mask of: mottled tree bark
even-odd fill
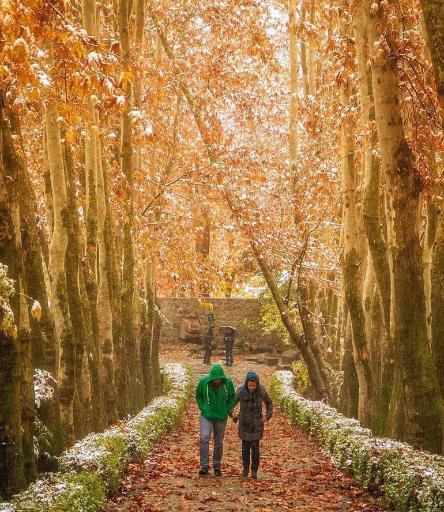
[[[25,478],[28,483],[34,480],[36,476],[35,456],[33,447],[34,419],[35,415],[34,403],[33,373],[31,339],[31,333],[28,308],[28,296],[26,288],[26,275],[23,260],[21,225],[20,196],[22,192],[20,188],[20,174],[24,167],[24,163],[16,148],[12,137],[10,120],[5,109],[1,108],[0,113],[1,118],[0,123],[2,135],[2,166],[4,174],[4,181],[6,185],[7,198],[14,236],[10,239],[11,245],[10,250],[15,249],[15,261],[12,267],[15,271],[14,277],[16,293],[12,300],[12,306],[18,331],[18,339],[20,343],[20,390],[22,443],[24,472]],[[10,261],[4,263],[11,265]]]
[[[91,432],[93,426],[92,422],[91,399],[91,380],[88,359],[90,340],[88,340],[80,288],[81,268],[80,231],[75,192],[75,177],[73,156],[69,143],[65,142],[63,150],[67,188],[68,211],[69,217],[69,242],[65,261],[67,289],[70,316],[72,321],[74,337],[76,342],[75,351],[75,367],[76,389],[74,405],[74,422],[76,438],[79,439]]]
[[[431,301],[432,319],[431,323],[432,341],[432,350],[435,358],[436,372],[440,388],[441,396],[444,397],[444,220],[443,213],[440,212],[436,228],[436,233],[431,270]]]
[[[393,301],[395,360],[398,372],[402,369],[404,377],[406,440],[415,447],[437,452],[441,451],[442,436],[441,401],[431,353],[428,343],[421,247],[419,238],[418,211],[420,201],[421,183],[416,171],[412,152],[407,142],[401,117],[399,85],[393,47],[393,39],[395,35],[387,22],[381,2],[376,2],[377,9],[371,9],[372,1],[366,0],[365,7],[368,20],[369,46],[373,47],[382,37],[389,50],[377,53],[372,60],[372,83],[375,102],[375,116],[382,162],[388,194],[388,217],[393,229],[394,243],[391,252],[393,275]]]
[[[54,212],[54,227],[49,250],[49,272],[51,283],[51,303],[54,317],[56,334],[59,341],[60,351],[58,359],[57,378],[59,385],[61,417],[65,439],[65,446],[71,445],[75,440],[73,403],[75,390],[75,340],[69,310],[65,269],[65,260],[68,242],[69,226],[69,217],[66,182],[64,168],[64,164],[57,121],[58,114],[56,108],[53,104],[47,104],[45,117],[48,158],[51,180],[51,187]]]
[[[289,22],[288,26],[289,48],[290,67],[289,71],[290,75],[290,101],[289,124],[289,149],[290,171],[293,194],[295,194],[297,179],[297,151],[298,143],[297,136],[298,114],[298,77],[299,71],[297,38],[297,21],[296,17],[297,9],[297,4],[296,0],[289,0]],[[295,223],[299,223],[299,218],[298,207],[295,202],[293,206],[294,210]]]
[[[133,140],[132,125],[129,113],[130,106],[132,102],[132,87],[129,78],[124,84],[125,96],[127,104],[126,109],[122,114],[121,125],[121,169],[125,179],[125,189],[126,193],[125,212],[122,229],[123,233],[123,265],[121,298],[122,302],[122,337],[127,349],[127,359],[131,375],[141,375],[137,363],[137,344],[134,313],[135,309],[135,292],[134,273],[135,267],[134,244],[134,187],[133,164]],[[125,72],[129,73],[129,68],[131,56],[129,34],[129,23],[130,9],[129,0],[121,0],[119,6],[119,29],[123,68]],[[140,400],[136,377],[129,380],[129,398],[130,412],[134,414],[137,410]]]
[[[145,403],[148,403],[154,395],[154,389],[151,368],[151,347],[152,331],[154,307],[152,292],[154,281],[154,270],[152,261],[147,259],[145,263],[145,274],[144,307],[142,308],[141,329],[141,355],[142,371],[144,383],[144,391]]]
[[[359,385],[358,417],[363,425],[370,427],[372,423],[372,377],[369,359],[369,353],[364,311],[362,299],[363,286],[362,281],[362,273],[363,261],[359,250],[358,233],[358,216],[356,191],[358,183],[357,169],[355,163],[355,145],[354,140],[356,128],[354,117],[350,109],[351,104],[352,88],[349,77],[345,76],[341,79],[340,88],[340,95],[343,111],[341,118],[341,134],[343,213],[344,245],[343,262],[343,274],[345,294],[345,298],[351,321],[354,359]],[[349,24],[348,13],[341,21],[341,32],[344,39],[345,49],[348,55],[352,54],[347,44],[350,29]]]
[[[27,168],[23,159],[17,154],[19,192],[18,197],[20,205],[22,250],[27,294],[39,303],[41,308],[41,319],[30,318],[31,336],[30,340],[31,354],[31,369],[40,368],[49,372],[54,378],[56,375],[56,359],[58,350],[54,324],[48,301],[48,294],[45,281],[45,260],[42,247],[42,238],[36,223],[35,213],[37,209],[37,201],[29,179]],[[54,399],[41,404],[39,412],[39,418],[52,434],[51,455],[59,455],[63,449],[63,438],[58,401],[58,392],[57,385],[54,385]],[[18,116],[13,112],[9,110],[8,115],[11,126],[11,132],[18,137],[18,141],[22,141],[20,122]],[[47,249],[47,245],[45,240],[45,252]]]
[[[353,348],[351,324],[347,313],[348,320],[345,322],[344,345],[344,351],[341,368],[343,372],[344,377],[340,393],[339,404],[339,410],[346,416],[352,418],[358,418],[359,386],[353,354]]]
[[[92,367],[91,384],[93,388],[94,412],[94,422],[97,430],[103,430],[109,423],[108,414],[105,396],[111,396],[105,393],[105,387],[109,381],[107,377],[106,364],[102,353],[104,344],[102,324],[107,322],[107,310],[101,311],[101,303],[103,299],[99,297],[98,284],[99,274],[97,253],[99,232],[98,223],[105,221],[99,218],[97,193],[100,188],[97,182],[101,164],[100,160],[99,117],[96,111],[94,95],[92,90],[86,105],[85,169],[86,199],[86,242],[85,259],[86,265],[83,272],[83,277],[89,304],[86,314],[90,315],[93,340],[93,358],[90,362]],[[89,37],[98,40],[99,32],[96,0],[82,0],[82,18],[83,26]]]
[[[25,478],[21,423],[21,373],[20,338],[11,334],[7,334],[0,330],[0,388],[2,392],[2,398],[0,402],[0,497],[9,498],[23,487],[25,483]],[[20,270],[18,254],[18,244],[14,227],[13,214],[11,207],[10,192],[6,177],[10,172],[6,170],[5,161],[8,157],[5,153],[11,150],[7,148],[9,141],[5,140],[4,133],[7,123],[2,103],[0,113],[0,257],[0,262],[8,267],[7,277],[18,283],[20,278]],[[19,311],[20,303],[19,296],[16,292],[11,298],[10,305],[15,315]],[[0,318],[3,319],[4,312],[0,305]],[[14,321],[17,326],[18,318],[14,317]],[[0,103],[4,98],[0,96]],[[7,297],[2,297],[5,301]]]
[[[162,392],[162,384],[159,363],[159,347],[161,327],[161,320],[157,303],[155,272],[154,273],[155,265],[154,261],[150,261],[150,265],[152,268],[148,275],[150,279],[147,283],[147,289],[148,309],[150,313],[152,329],[151,330],[150,353],[150,372],[151,388],[153,396],[159,396]]]
[[[371,369],[373,388],[373,430],[379,434],[386,434],[390,397],[393,384],[393,344],[390,336],[391,280],[387,244],[384,238],[383,230],[384,218],[381,208],[381,176],[380,163],[375,151],[377,140],[376,133],[373,128],[375,117],[371,79],[371,71],[368,67],[368,38],[364,7],[361,3],[354,15],[353,20],[359,78],[359,89],[362,119],[366,128],[363,143],[364,189],[363,220],[369,252],[367,274],[374,274],[381,300],[385,332],[380,333],[379,338],[375,339],[373,321],[377,319],[374,315],[374,307],[378,300],[369,289],[369,295],[363,299],[367,311],[366,328],[369,336],[370,356],[372,360]]]

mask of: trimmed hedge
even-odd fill
[[[59,458],[60,472],[39,480],[25,491],[14,497],[10,503],[0,504],[0,512],[99,512],[107,497],[116,490],[122,481],[125,470],[129,462],[140,460],[146,457],[156,442],[165,432],[178,425],[191,390],[190,372],[180,364],[166,364],[162,372],[164,395],[156,398],[136,416],[102,433],[92,433],[77,443]]]
[[[271,394],[274,401],[285,413],[294,425],[302,429],[319,442],[330,455],[335,466],[350,472],[361,486],[381,492],[387,504],[398,512],[444,512],[444,457],[415,450],[409,445],[388,439],[372,437],[371,430],[361,427],[357,420],[346,418],[335,409],[321,402],[310,401],[300,396],[293,388],[293,374],[288,371],[278,371],[273,376],[271,382]]]

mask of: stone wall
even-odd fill
[[[218,327],[222,325],[229,325],[237,329],[236,346],[241,347],[247,347],[271,345],[272,340],[261,332],[261,328],[259,324],[260,314],[260,302],[256,299],[224,298],[205,298],[204,301],[213,303],[214,311],[215,327],[214,331],[216,345],[223,345],[223,338],[218,332]],[[161,312],[164,318],[164,325],[162,329],[161,342],[165,343],[178,340],[181,319],[191,313],[197,314],[201,319],[202,326],[207,326],[206,314],[199,305],[197,298],[168,298],[164,297],[158,299]]]

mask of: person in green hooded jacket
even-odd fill
[[[231,379],[225,375],[223,368],[220,364],[215,364],[208,375],[203,375],[198,383],[195,394],[196,401],[200,411],[200,465],[199,476],[207,476],[209,473],[209,444],[212,432],[214,437],[213,460],[214,476],[221,476],[221,465],[223,450],[223,441],[228,415],[231,415],[235,403],[236,397],[234,385]]]

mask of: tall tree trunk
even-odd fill
[[[56,374],[56,366],[57,342],[54,329],[54,323],[48,301],[48,296],[45,279],[45,262],[41,245],[42,239],[36,223],[35,213],[37,209],[37,202],[30,181],[25,163],[12,145],[15,154],[14,158],[17,163],[19,190],[18,198],[20,205],[22,250],[27,294],[39,303],[41,308],[41,319],[30,319],[31,335],[30,345],[31,355],[30,369],[39,368],[46,370],[55,378]],[[57,384],[54,384],[54,398],[41,404],[39,412],[39,418],[52,434],[51,455],[59,455],[63,449],[63,434],[61,428]],[[8,115],[11,128],[11,134],[15,135],[22,146],[22,137],[19,117],[13,112],[9,110]]]
[[[397,35],[392,32],[383,7],[379,1],[374,6],[370,0],[365,0],[365,7],[368,17],[369,45],[372,49],[382,38],[387,47],[387,52],[382,47],[372,59],[372,82],[375,101],[375,115],[382,162],[387,185],[389,218],[392,223],[395,244],[391,251],[393,274],[393,298],[395,358],[398,371],[402,368],[404,375],[406,430],[406,440],[415,447],[437,452],[441,451],[442,436],[441,401],[430,349],[428,343],[421,247],[419,238],[418,211],[420,201],[421,181],[415,170],[413,154],[407,142],[401,117],[399,88],[393,39]]]
[[[377,141],[376,134],[372,129],[375,118],[371,80],[371,72],[367,66],[369,57],[368,52],[368,36],[366,26],[364,5],[360,5],[353,18],[354,22],[354,29],[359,77],[359,91],[362,115],[362,119],[365,124],[366,133],[364,137],[364,171],[365,177],[364,208],[364,225],[375,271],[375,275],[382,300],[384,315],[384,321],[386,329],[390,334],[390,276],[387,247],[382,230],[383,221],[380,209],[381,201],[380,197],[381,191],[380,165],[375,150]]]
[[[89,370],[88,357],[91,342],[88,340],[80,288],[81,259],[80,244],[80,230],[77,209],[75,190],[76,182],[73,157],[69,143],[65,142],[63,149],[67,187],[67,191],[69,222],[69,243],[65,260],[67,289],[70,317],[71,317],[76,344],[75,351],[75,365],[76,391],[74,405],[74,418],[76,438],[81,438],[87,435],[92,429],[91,392],[91,378]]]
[[[359,88],[362,117],[365,128],[363,155],[364,175],[364,195],[363,218],[369,253],[369,260],[374,272],[381,301],[385,331],[379,338],[379,346],[373,345],[373,353],[378,352],[381,356],[381,363],[377,370],[371,365],[372,377],[375,386],[380,382],[381,389],[374,389],[374,401],[373,405],[376,416],[374,416],[375,428],[380,434],[385,434],[389,404],[393,382],[393,344],[390,337],[391,329],[390,319],[391,297],[391,290],[390,269],[387,245],[384,238],[383,229],[384,218],[381,212],[381,190],[380,163],[375,151],[376,143],[376,133],[373,128],[375,116],[371,78],[371,72],[368,68],[368,38],[364,7],[361,3],[353,18],[353,25],[356,42],[356,49],[359,79]],[[372,296],[368,304],[369,321],[372,317],[372,313],[376,298]],[[368,327],[368,332],[372,332],[373,328]]]
[[[44,142],[45,164],[44,173],[45,195],[46,200],[45,203],[46,217],[48,228],[48,236],[50,240],[53,232],[54,220],[54,215],[52,199],[51,184],[49,165],[48,160],[47,149],[46,132],[44,135]],[[49,249],[48,252],[45,256],[45,262],[48,267],[49,261]],[[41,234],[44,235],[43,230],[41,230]],[[43,251],[43,243],[41,243],[42,249]]]
[[[300,219],[297,209],[296,200],[297,172],[297,148],[298,144],[297,139],[298,111],[298,76],[299,72],[297,38],[297,22],[296,18],[297,8],[297,0],[289,0],[289,23],[288,28],[289,46],[290,68],[290,102],[289,125],[289,147],[290,173],[292,182],[295,222],[298,223]]]
[[[65,261],[68,243],[69,223],[69,217],[66,182],[64,168],[64,164],[57,121],[58,114],[56,108],[53,104],[48,104],[46,108],[46,135],[49,167],[50,171],[52,198],[54,210],[54,227],[49,250],[49,272],[51,284],[51,303],[54,316],[56,336],[59,341],[60,352],[58,357],[57,378],[59,385],[61,417],[65,438],[64,442],[65,446],[70,446],[75,441],[73,404],[75,389],[75,340],[69,310],[65,269]]]
[[[144,382],[145,403],[147,403],[154,397],[154,391],[153,378],[151,368],[151,349],[152,331],[154,308],[152,292],[154,281],[154,271],[152,259],[147,259],[145,263],[145,270],[144,308],[142,309],[141,328],[141,353],[142,371]]]
[[[79,287],[83,313],[86,341],[85,348],[87,352],[88,364],[90,381],[91,405],[91,419],[94,431],[102,431],[106,426],[106,421],[104,409],[103,389],[100,383],[100,364],[99,349],[94,338],[93,322],[92,317],[91,306],[86,288],[86,271],[84,267],[79,275]],[[88,386],[87,381],[83,385]]]
[[[98,282],[97,309],[100,313],[98,325],[100,368],[100,382],[107,383],[107,389],[105,401],[105,409],[108,423],[113,423],[117,418],[116,392],[115,385],[115,352],[113,330],[113,314],[111,304],[111,293],[109,279],[109,258],[112,257],[109,253],[109,249],[106,242],[106,223],[108,215],[106,201],[106,181],[104,175],[105,170],[102,164],[102,157],[101,153],[100,140],[98,139],[97,150],[98,156],[96,180],[97,190],[98,240]],[[118,362],[122,364],[123,360]]]
[[[137,353],[140,359],[137,366],[140,367],[141,374],[138,378],[138,382],[140,390],[137,394],[140,401],[137,407],[142,407],[149,401],[152,394],[152,390],[150,384],[150,358],[151,322],[149,322],[146,298],[146,282],[147,278],[146,271],[146,263],[144,269],[145,275],[142,288],[137,294],[138,299],[140,318],[140,329],[136,337],[137,341]],[[144,33],[145,25],[145,0],[136,0],[134,5],[135,15],[135,55],[141,55],[143,50]],[[143,79],[141,72],[137,72],[134,81],[134,100],[135,106],[138,110],[142,109]],[[136,151],[134,160],[136,172],[140,172],[143,166],[141,151]],[[152,46],[148,42],[149,48]]]
[[[129,111],[132,100],[131,82],[128,78],[124,85],[127,105],[122,115],[121,128],[121,169],[125,179],[126,194],[125,217],[123,221],[123,264],[122,287],[122,327],[123,339],[128,351],[128,361],[131,375],[135,376],[138,372],[136,349],[137,345],[134,312],[135,297],[134,288],[134,273],[135,265],[133,233],[134,227],[134,189],[133,166],[133,141],[132,126]],[[129,17],[130,13],[129,0],[121,0],[119,6],[119,29],[123,68],[124,72],[129,73],[130,60],[131,56],[129,34]],[[138,398],[138,391],[136,378],[131,378],[129,383],[130,399],[130,412],[134,414],[137,410]]]
[[[358,181],[357,171],[355,163],[355,147],[354,140],[356,127],[351,106],[352,87],[348,76],[344,76],[341,81],[340,88],[340,94],[343,111],[341,118],[342,183],[344,239],[343,273],[346,302],[350,317],[352,329],[353,351],[355,359],[355,364],[359,385],[358,418],[364,426],[371,426],[372,422],[371,414],[372,390],[372,378],[369,360],[368,342],[366,334],[365,316],[362,300],[362,268],[363,264],[358,245],[358,218],[356,192]],[[353,54],[347,45],[348,37],[348,12],[340,21],[343,25],[341,29],[347,55]],[[354,65],[346,62],[343,66]]]
[[[147,287],[148,309],[151,313],[151,322],[152,326],[150,348],[150,365],[151,389],[154,396],[159,396],[162,392],[162,386],[159,362],[159,347],[161,327],[161,320],[157,303],[155,272],[154,271],[156,262],[152,261],[148,263],[151,268],[148,274],[149,282],[147,281]]]
[[[427,224],[425,229],[423,251],[423,261],[424,289],[426,304],[426,314],[428,334],[429,340],[432,340],[432,267],[433,263],[434,247],[438,224],[440,220],[441,213],[440,209],[436,203],[432,198],[427,198]]]
[[[324,357],[320,346],[321,342],[317,327],[315,307],[315,302],[316,288],[313,282],[306,284],[302,284],[299,278],[298,287],[298,310],[301,321],[303,327],[305,343],[308,345],[313,356],[322,379],[323,383],[329,383],[328,376],[325,368]],[[330,393],[329,398],[332,398]]]
[[[86,185],[86,265],[83,276],[89,304],[87,313],[91,319],[94,361],[90,361],[92,365],[91,384],[93,388],[94,414],[94,422],[97,430],[102,430],[116,418],[108,411],[109,399],[112,395],[112,391],[108,394],[105,390],[109,383],[106,366],[107,355],[103,356],[103,350],[104,344],[108,345],[103,336],[103,324],[108,322],[107,310],[101,311],[102,299],[99,295],[98,289],[100,285],[98,281],[99,277],[97,254],[100,235],[98,225],[102,220],[99,216],[98,207],[98,191],[100,187],[97,182],[100,164],[99,116],[95,106],[94,95],[90,94],[87,100],[86,111],[85,163]],[[82,0],[82,15],[83,26],[90,38],[99,39],[98,23],[99,19],[96,0]]]
[[[444,214],[442,210],[442,205],[438,206],[430,201],[427,225],[427,233],[424,251],[426,264],[424,269],[425,277],[425,283],[429,283],[430,288],[425,287],[425,292],[430,291],[429,315],[427,319],[430,324],[430,333],[429,337],[434,358],[437,379],[442,400],[444,397]],[[444,448],[444,438],[443,440],[443,450]]]
[[[0,329],[0,388],[2,392],[2,400],[0,400],[0,497],[9,498],[24,487],[25,481],[23,438],[21,425],[22,415],[21,384],[21,341],[16,331],[5,332]],[[7,277],[14,280],[16,284],[20,282],[19,247],[14,228],[13,212],[11,206],[11,179],[15,180],[13,175],[10,179],[9,160],[12,149],[7,147],[12,141],[4,136],[7,122],[3,107],[3,97],[0,96],[0,224],[0,263],[7,266]],[[20,296],[17,289],[10,299],[10,305],[13,312],[16,329],[19,318],[15,315],[20,312]],[[6,314],[5,308],[9,306],[8,297],[2,295],[0,305],[0,316],[2,320]],[[6,288],[6,283],[2,282],[1,286]],[[0,279],[6,279],[0,275]]]
[[[431,269],[431,280],[432,284],[431,295],[432,320],[431,324],[432,338],[432,350],[435,358],[436,368],[436,372],[442,397],[444,397],[444,302],[444,216],[440,211],[436,228],[436,236],[434,245],[433,258]]]
[[[444,267],[444,223],[442,205],[438,205],[430,200],[428,210],[427,234],[424,254],[425,258],[425,275],[426,297],[431,299],[427,303],[427,320],[432,343],[432,349],[434,356],[437,376],[442,399],[444,396],[444,281],[443,277]],[[441,123],[444,129],[444,7],[443,2],[435,0],[421,0],[423,11],[423,23],[422,27],[426,29],[426,38],[429,51],[425,54],[432,61],[439,102],[441,109]],[[430,296],[426,295],[430,290]]]
[[[110,297],[113,315],[113,339],[117,364],[115,367],[115,374],[116,396],[116,404],[118,416],[123,417],[127,415],[130,409],[129,400],[129,396],[130,390],[129,385],[130,375],[126,357],[126,348],[124,344],[122,323],[121,278],[119,271],[119,251],[115,239],[115,227],[112,220],[111,212],[111,208],[108,197],[106,197],[107,213],[105,225],[105,251],[108,256],[107,261],[107,266],[108,282],[110,286]],[[106,172],[104,177],[106,180]]]
[[[32,359],[31,334],[27,298],[25,270],[23,263],[23,257],[21,227],[20,195],[23,193],[20,189],[20,174],[24,166],[24,162],[17,152],[11,131],[11,123],[6,111],[2,107],[0,113],[1,117],[2,145],[2,163],[10,212],[14,234],[14,242],[16,253],[15,269],[17,273],[14,277],[16,290],[16,295],[13,300],[13,310],[18,330],[18,338],[20,342],[20,367],[21,421],[23,458],[25,479],[28,483],[34,480],[36,476],[36,469],[33,442],[35,409],[34,404],[33,370]]]
[[[359,387],[358,379],[354,360],[353,351],[352,333],[351,324],[348,313],[343,315],[347,317],[345,324],[344,343],[344,352],[342,360],[342,370],[344,377],[340,392],[339,405],[339,410],[346,416],[352,418],[358,417]]]

